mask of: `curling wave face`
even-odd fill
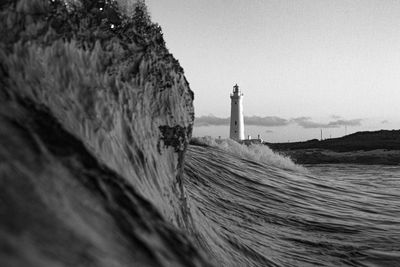
[[[133,263],[142,266],[208,266],[208,261],[183,232],[190,230],[182,182],[183,158],[191,132],[193,120],[193,94],[178,62],[167,50],[160,27],[150,21],[143,1],[134,1],[129,5],[132,13],[122,11],[120,4],[128,1],[76,0],[10,0],[0,4],[0,178],[2,200],[0,204],[0,266],[127,266]]]

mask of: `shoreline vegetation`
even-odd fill
[[[291,158],[295,163],[302,164],[362,164],[373,165],[377,164],[384,165],[400,165],[400,130],[379,130],[381,131],[363,132],[359,132],[338,138],[334,138],[322,140],[314,139],[302,142],[276,143],[263,143],[278,153]]]

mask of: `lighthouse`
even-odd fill
[[[242,98],[243,100],[243,95],[240,90],[238,85],[236,84],[233,88],[233,92],[230,96],[231,100],[231,109],[230,134],[230,138],[237,141],[242,141],[244,138],[244,128],[243,109]]]

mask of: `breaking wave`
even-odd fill
[[[193,94],[178,62],[166,49],[160,27],[150,21],[143,1],[71,1],[15,0],[0,4],[0,223],[0,266],[265,266],[394,266],[399,263],[400,239],[400,172],[398,168],[325,166],[305,169],[262,145],[244,146],[230,140],[194,139],[189,146],[194,118]],[[119,3],[129,7],[133,14],[121,13]]]

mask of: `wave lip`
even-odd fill
[[[7,73],[7,81],[10,85],[8,92],[31,100],[38,105],[46,106],[66,129],[83,141],[91,152],[97,155],[102,161],[127,179],[160,209],[166,217],[177,225],[184,225],[184,216],[181,212],[181,200],[183,193],[179,175],[183,160],[183,153],[191,135],[193,120],[193,94],[184,76],[183,70],[166,48],[160,27],[152,23],[142,2],[137,3],[134,15],[130,17],[121,12],[116,2],[88,1],[57,1],[51,2],[20,0],[16,6],[10,4],[8,11],[3,13],[1,21],[9,23],[8,27],[3,28],[2,36],[9,36],[1,40],[5,48],[1,54],[1,60]],[[22,16],[14,16],[14,12],[20,12]],[[174,202],[172,210],[169,203]]]
[[[7,153],[3,155],[8,170],[0,182],[9,188],[8,195],[17,213],[2,205],[0,213],[10,220],[0,222],[2,250],[5,246],[12,252],[0,260],[6,264],[46,266],[59,264],[68,265],[124,266],[134,262],[149,266],[159,265],[172,266],[209,266],[200,248],[194,248],[193,243],[185,233],[192,231],[182,178],[183,164],[186,147],[191,136],[194,113],[193,108],[193,95],[179,62],[167,51],[160,26],[151,22],[143,1],[136,1],[129,3],[131,13],[121,11],[121,6],[129,4],[125,1],[14,0],[0,4],[0,103],[1,109],[0,122],[5,129],[0,145]],[[23,158],[17,149],[9,149],[10,144],[22,150],[26,145],[27,153]],[[18,232],[26,232],[26,240],[19,239]],[[40,171],[31,164],[36,159]],[[12,221],[16,231],[8,231]],[[15,246],[21,240],[26,246]],[[45,227],[50,232],[42,231],[38,227]],[[77,251],[66,246],[78,246]],[[16,255],[24,255],[20,261]],[[26,195],[24,190],[33,191]],[[190,256],[182,255],[185,250]],[[14,181],[13,176],[21,178]],[[29,208],[37,212],[36,216]]]

